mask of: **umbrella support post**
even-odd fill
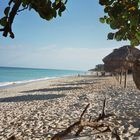
[[[124,88],[126,88],[127,84],[127,75],[128,71],[125,71],[125,79],[124,84]]]
[[[122,77],[123,73],[121,69],[120,78],[120,86],[122,83]]]
[[[119,83],[119,74],[117,72],[116,77],[116,79]]]

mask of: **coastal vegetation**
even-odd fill
[[[97,64],[95,67],[95,68],[88,70],[91,71],[104,71],[104,64]]]
[[[14,21],[16,15],[20,12],[27,9],[30,10],[34,9],[40,16],[42,18],[48,21],[52,19],[57,17],[58,15],[61,16],[63,11],[65,11],[66,7],[67,0],[54,0],[56,1],[48,0],[9,0],[8,5],[5,9],[4,12],[4,18],[3,16],[0,20],[0,25],[3,27],[0,30],[1,31],[3,32],[3,36],[6,37],[7,37],[9,34],[11,38],[14,38],[15,36],[13,31],[12,30],[12,25]]]
[[[104,5],[104,13],[105,13],[104,17],[100,18],[100,20],[102,23],[106,23],[109,24],[111,29],[115,30],[114,32],[110,32],[108,35],[108,39],[114,39],[118,41],[127,40],[129,40],[132,46],[138,46],[140,43],[140,8],[139,10],[140,4],[140,0],[99,0],[99,2],[103,7]]]

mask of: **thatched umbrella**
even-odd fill
[[[103,59],[104,65],[105,63],[104,67],[106,71],[113,72],[120,72],[122,76],[122,72],[125,72],[125,85],[124,85],[126,88],[126,81],[127,73],[128,69],[132,69],[133,67],[135,58],[140,55],[140,50],[136,48],[132,47],[128,45],[126,46],[124,46],[117,49],[114,49],[113,52],[108,55],[104,58]]]

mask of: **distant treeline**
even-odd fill
[[[95,67],[95,68],[88,70],[91,71],[95,71],[104,72],[102,71],[106,72],[104,68],[104,64],[97,64]],[[132,74],[132,70],[130,68],[128,71],[128,74]]]

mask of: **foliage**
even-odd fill
[[[106,23],[110,25],[111,29],[115,30],[115,32],[111,33],[108,34],[108,39],[114,39],[118,41],[125,40],[130,40],[131,45],[134,46],[138,46],[140,43],[140,7],[139,9],[140,4],[140,0],[99,0],[100,5],[104,6],[104,11],[105,13],[104,17],[100,18],[100,22],[102,23]]]
[[[94,70],[97,71],[104,71],[104,64],[99,64],[95,66]]]
[[[8,6],[5,8],[4,13],[4,18],[3,16],[0,20],[0,26],[2,26],[2,29],[0,29],[3,33],[3,36],[7,37],[8,33],[12,39],[13,37],[14,39],[14,34],[12,30],[12,24],[17,13],[22,11],[26,9],[30,10],[33,9],[40,15],[40,17],[44,19],[49,21],[50,20],[57,17],[57,15],[61,16],[63,11],[65,11],[66,7],[67,0],[9,0]]]
[[[103,7],[104,5],[104,11],[105,13],[104,17],[100,18],[100,22],[102,23],[106,23],[110,25],[111,29],[116,30],[113,32],[108,34],[108,39],[116,39],[117,41],[126,40],[130,40],[132,46],[136,46],[140,44],[140,10],[139,5],[140,7],[140,0],[99,0],[99,2]],[[8,6],[7,6],[4,11],[4,15],[5,16],[0,19],[0,25],[2,28],[0,31],[3,32],[3,36],[7,37],[9,33],[11,38],[14,38],[14,34],[12,30],[12,26],[14,19],[18,12],[20,12],[26,9],[30,10],[33,9],[40,15],[40,17],[48,21],[52,19],[62,15],[63,11],[65,11],[66,7],[67,0],[9,0]]]

